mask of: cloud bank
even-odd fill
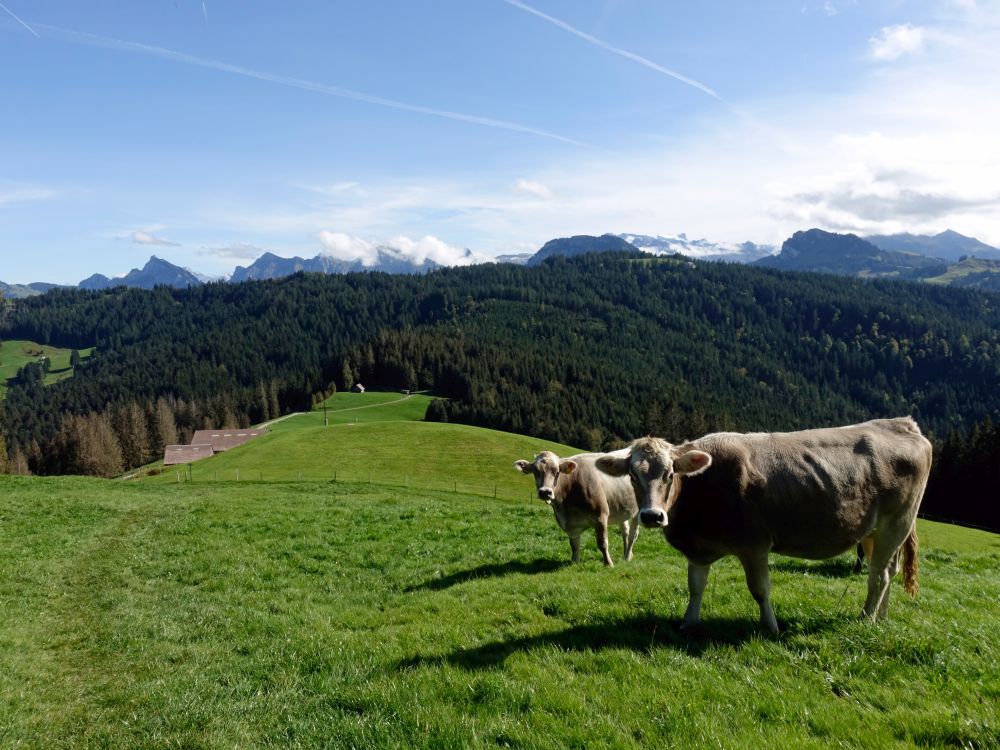
[[[391,238],[385,244],[377,244],[368,240],[343,233],[324,230],[319,233],[318,237],[327,255],[341,260],[360,261],[364,266],[371,267],[380,260],[380,254],[409,262],[415,265],[421,265],[428,260],[442,266],[458,266],[487,261],[489,257],[464,248],[453,246],[436,237],[428,235],[416,240],[402,235]]]
[[[179,247],[180,244],[148,233],[143,231],[133,231],[130,236],[132,243],[137,244],[151,246],[156,246]]]

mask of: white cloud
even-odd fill
[[[374,244],[358,237],[354,237],[346,234],[324,230],[319,232],[318,237],[321,243],[328,252],[326,254],[338,259],[351,261],[359,260],[366,266],[374,265],[378,258],[378,250]]]
[[[378,262],[380,253],[395,258],[419,265],[429,260],[440,265],[448,266],[465,265],[487,261],[489,257],[464,248],[450,245],[436,237],[429,235],[415,240],[403,235],[393,237],[381,245],[362,238],[341,233],[324,230],[319,233],[318,237],[328,255],[343,260],[360,260],[364,266],[373,266]]]
[[[35,186],[0,186],[0,206],[17,202],[48,199],[56,196],[56,192],[52,189]]]
[[[222,259],[247,260],[255,260],[266,252],[267,250],[252,244],[244,243],[234,243],[227,246],[206,248],[200,251],[198,255],[207,255]]]
[[[132,242],[136,244],[155,246],[162,246],[179,247],[180,244],[151,234],[143,231],[133,231],[130,236]]]
[[[523,193],[534,196],[544,200],[549,200],[553,198],[553,192],[549,187],[539,182],[523,179],[518,179],[514,187],[515,192]]]
[[[893,61],[905,55],[916,54],[923,50],[927,37],[927,29],[909,24],[902,24],[882,28],[877,36],[873,37],[869,40],[871,56],[875,59],[881,61]]]
[[[402,256],[419,265],[426,260],[430,260],[441,265],[452,266],[468,265],[474,263],[483,262],[486,258],[467,249],[449,245],[436,237],[428,235],[418,240],[413,240],[404,236],[395,237],[388,241],[389,246],[399,251]]]

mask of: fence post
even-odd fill
[[[238,468],[235,470],[236,478],[237,483],[239,480],[239,470]]]
[[[180,483],[180,470],[176,471],[177,479],[177,483]]]
[[[335,469],[334,473],[334,477],[333,478],[335,483],[337,480],[337,472]]]

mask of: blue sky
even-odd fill
[[[429,0],[255,2],[212,0],[0,0],[0,281],[75,283],[93,272],[118,275],[156,255],[205,273],[222,274],[268,250],[281,255],[368,257],[374,244],[389,243],[448,263],[470,247],[477,257],[532,250],[554,236],[601,232],[681,233],[723,242],[779,242],[793,231],[814,226],[861,233],[956,230],[1000,245],[1000,1],[825,0],[677,3],[642,0]]]

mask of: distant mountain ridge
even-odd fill
[[[781,253],[773,254],[774,246],[746,242],[735,244],[688,238],[686,234],[654,236],[630,233],[574,236],[549,240],[537,252],[502,255],[486,261],[534,266],[553,256],[571,257],[594,252],[644,252],[661,255],[679,253],[698,260],[752,263],[777,269],[813,271],[863,277],[881,277],[928,281],[1000,291],[1000,266],[985,261],[1000,261],[1000,249],[949,229],[934,236],[909,234],[881,235],[864,238],[814,229],[797,232],[782,244]],[[286,258],[267,251],[248,266],[237,266],[229,279],[209,277],[175,265],[154,255],[141,269],[134,269],[119,278],[96,273],[76,285],[84,289],[104,289],[119,286],[150,288],[160,285],[182,288],[217,281],[239,282],[280,278],[300,272],[339,274],[358,272],[382,272],[394,274],[423,274],[444,266],[426,257],[417,262],[401,250],[388,246],[378,246],[374,261],[346,260],[320,254],[312,258]],[[10,284],[0,281],[0,297],[12,299],[34,296],[61,285],[46,283]],[[964,257],[981,263],[957,263]],[[472,259],[472,252],[466,249],[466,258]]]
[[[883,250],[870,242],[852,234],[837,234],[817,229],[797,232],[783,243],[779,254],[756,260],[754,265],[790,271],[811,271],[861,277],[886,277],[915,280],[943,274],[949,265],[942,259],[928,257],[922,254],[890,251]]]
[[[150,289],[160,285],[182,288],[199,285],[203,283],[197,276],[190,271],[172,264],[153,255],[141,269],[133,269],[127,274],[121,277],[110,278],[100,274],[94,274],[80,282],[79,288],[93,290],[105,289],[120,286],[134,287]]]
[[[567,257],[573,257],[589,253],[616,252],[635,252],[639,249],[621,237],[611,234],[605,234],[600,236],[584,235],[578,235],[566,238],[559,238],[548,241],[532,256],[527,260],[526,265],[531,266],[537,266],[549,258],[558,256]]]
[[[974,238],[965,236],[952,230],[948,230],[932,236],[905,233],[890,235],[875,235],[864,238],[883,250],[916,253],[941,258],[951,262],[957,262],[964,256],[993,260],[1000,260],[1000,249],[988,245]]]

